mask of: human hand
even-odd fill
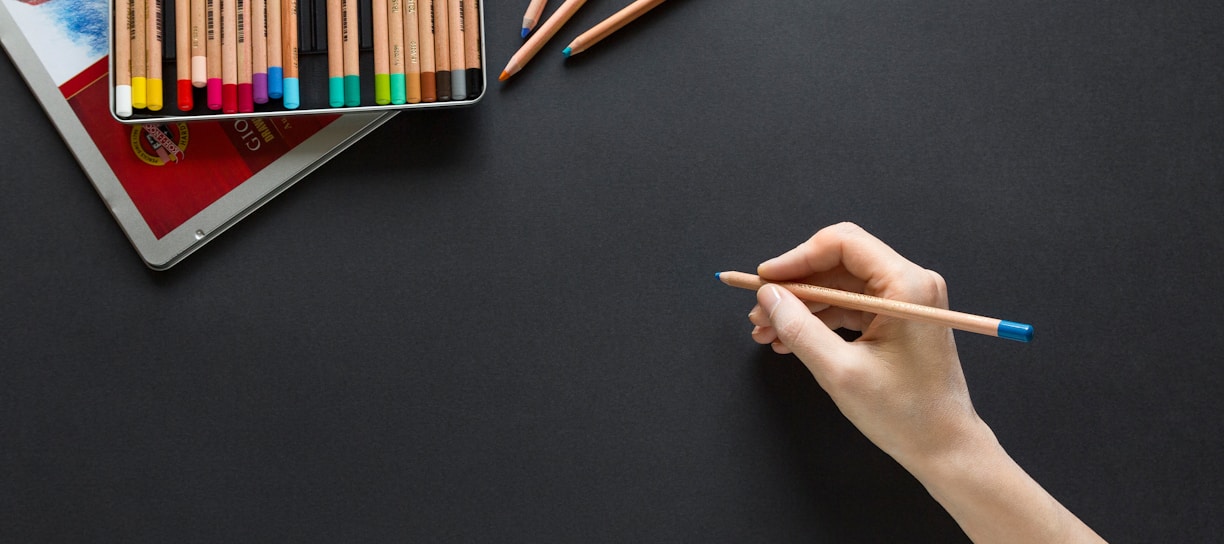
[[[920,465],[972,440],[994,437],[973,409],[950,328],[801,301],[788,291],[770,283],[758,291],[758,304],[749,314],[756,327],[751,334],[758,343],[770,344],[777,353],[795,353],[847,418],[874,443],[912,471]],[[911,262],[857,225],[845,223],[824,228],[798,247],[759,265],[757,274],[767,281],[796,281],[946,309],[948,304],[944,278]],[[833,330],[839,328],[862,331],[860,338],[848,343]]]

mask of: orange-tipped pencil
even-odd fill
[[[563,51],[565,58],[580,53],[592,46],[665,1],[666,0],[637,0],[610,17],[578,36]]]
[[[564,23],[568,21],[581,6],[585,4],[586,0],[566,0],[549,18],[527,41],[512,57],[499,77],[499,80],[504,81],[522,69],[539,51],[547,41],[553,37]]]
[[[403,14],[404,20],[403,24],[405,39],[406,54],[405,61],[405,71],[406,103],[418,103],[422,101],[422,70],[420,44],[420,26],[417,0],[404,0]]]

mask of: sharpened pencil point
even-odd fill
[[[502,71],[499,77],[499,81],[504,81],[508,79],[511,75],[510,73],[506,71]]]
[[[568,58],[571,56],[572,48],[570,47],[566,47],[562,52],[565,57]]]
[[[529,34],[531,29],[524,27],[521,31],[521,38],[525,39],[528,35]]]
[[[720,280],[721,282],[721,272],[716,272],[715,274],[715,278]]]

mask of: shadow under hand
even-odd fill
[[[868,542],[968,542],[967,538],[955,522],[908,472],[868,440],[843,415],[801,362],[793,355],[778,355],[765,348],[757,358],[758,384],[762,402],[768,405],[776,424],[765,430],[784,453],[789,450],[790,469],[798,480],[807,506],[837,541]],[[857,333],[847,333],[842,336],[857,337]]]

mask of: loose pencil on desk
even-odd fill
[[[206,0],[188,0],[190,5],[190,16],[189,20],[190,28],[190,59],[191,81],[194,88],[205,88],[207,83],[206,32]],[[176,19],[179,12],[176,11]]]
[[[282,37],[282,27],[281,4],[280,0],[266,0],[267,18],[268,89],[268,95],[270,99],[280,99],[283,95],[283,86]]]
[[[175,17],[176,69],[177,85],[176,90],[177,106],[182,111],[189,111],[193,109],[193,87],[191,63],[191,39],[190,18],[191,4],[190,0],[175,0]]]
[[[531,1],[525,12],[522,25],[521,36],[524,40],[535,27],[542,17],[544,8],[547,0],[531,0]]]
[[[375,105],[386,105],[391,103],[390,69],[389,28],[387,0],[371,0],[372,32],[374,55],[374,85]]]
[[[296,0],[281,0],[282,36],[283,85],[283,106],[287,109],[297,109],[300,105],[299,74],[298,23],[298,5]]]
[[[251,0],[250,17],[251,32],[249,34],[252,50],[252,78],[253,100],[255,104],[263,104],[269,102],[268,75],[268,55],[266,7],[266,0]]]
[[[522,69],[543,46],[580,7],[584,4],[586,0],[566,0],[512,57],[498,79],[504,81]]]
[[[1031,325],[969,314],[928,306],[880,298],[858,293],[844,291],[808,284],[789,282],[770,282],[789,291],[802,300],[821,303],[842,308],[941,325],[955,329],[1024,342],[1032,340],[1033,329]],[[715,274],[717,278],[727,285],[757,291],[767,283],[758,276],[741,272],[729,271]]]
[[[463,0],[464,6],[465,27],[464,31],[465,51],[465,63],[467,79],[466,89],[468,98],[474,98],[480,94],[482,79],[482,63],[480,51],[480,16],[478,0]]]
[[[153,111],[160,111],[164,105],[163,92],[163,54],[163,40],[162,5],[161,0],[147,0],[146,22],[147,26],[146,35],[146,94],[146,107]]]
[[[437,101],[451,100],[449,11],[448,0],[430,0],[434,23],[434,40],[435,78]]]
[[[665,0],[637,0],[602,22],[580,35],[563,50],[564,57],[568,57],[582,52],[591,46],[607,37],[635,19],[662,3]]]
[[[466,64],[464,17],[462,0],[448,0],[449,42],[450,52],[451,100],[461,100],[467,97],[466,82]]]
[[[344,14],[343,0],[326,0],[326,16],[328,68],[328,85],[329,107],[344,107],[344,42],[343,38],[345,30],[343,22]]]
[[[115,106],[116,114],[120,117],[128,117],[132,115],[132,92],[131,47],[134,30],[132,26],[132,9],[131,0],[120,0],[116,5],[116,21],[115,28],[117,29],[115,43]]]

